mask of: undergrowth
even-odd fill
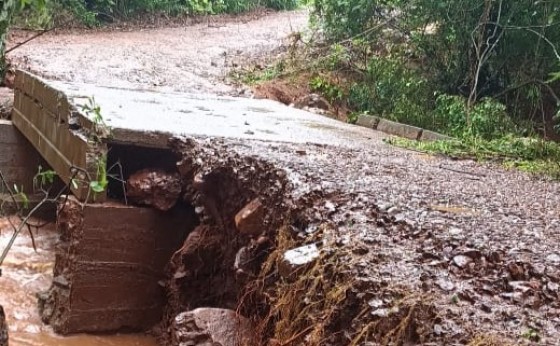
[[[515,137],[511,135],[496,139],[485,139],[474,137],[466,137],[454,140],[426,142],[393,137],[387,140],[388,143],[405,148],[417,150],[433,154],[442,154],[459,159],[473,159],[483,161],[496,161],[508,168],[516,168],[529,173],[560,179],[560,144],[537,138],[529,138]]]
[[[403,140],[391,140],[395,144],[433,153],[440,153],[460,158],[474,158],[482,160],[498,160],[508,167],[514,167],[529,172],[560,178],[560,146],[548,139],[560,139],[558,121],[560,113],[560,73],[556,73],[560,59],[560,36],[551,27],[558,21],[550,16],[550,10],[560,9],[560,0],[544,3],[527,0],[514,4],[477,0],[469,11],[464,10],[464,2],[452,0],[433,2],[421,0],[410,1],[314,0],[310,31],[299,35],[281,61],[260,70],[247,71],[240,79],[246,84],[255,85],[278,79],[289,85],[291,80],[301,83],[299,76],[306,76],[309,91],[320,94],[330,103],[345,111],[344,117],[350,122],[356,121],[357,114],[368,114],[438,132],[458,139],[450,142],[419,143]],[[530,54],[519,56],[517,47],[532,46]],[[535,33],[529,29],[528,23],[544,25],[541,32]],[[507,20],[509,25],[496,28],[494,23]],[[458,12],[450,14],[447,8],[457,8]],[[528,15],[527,8],[532,8],[532,15]]]
[[[35,9],[24,11],[16,20],[18,26],[34,28],[42,28],[51,26],[55,24],[63,24],[70,20],[75,19],[88,26],[96,26],[108,22],[140,18],[147,15],[153,15],[169,17],[188,15],[200,15],[230,13],[243,13],[261,7],[277,10],[291,10],[300,6],[300,0],[46,0],[45,5],[40,11]]]

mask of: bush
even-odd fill
[[[104,21],[111,21],[115,19],[125,19],[136,16],[149,13],[160,13],[173,16],[177,15],[192,14],[208,14],[231,13],[238,13],[251,10],[259,6],[264,6],[275,9],[282,10],[293,9],[298,6],[298,0],[50,0],[51,14],[60,13],[65,11],[71,13],[87,25],[92,25]]]
[[[471,137],[487,139],[499,138],[506,134],[518,134],[518,130],[516,125],[507,114],[505,106],[497,101],[486,97],[469,110],[466,99],[460,96],[440,95],[437,99],[433,117],[439,122],[438,128],[450,135],[458,137]]]
[[[37,10],[41,10],[45,5],[45,0],[2,0],[0,3],[0,82],[3,81],[6,66],[5,63],[5,39],[9,28],[16,13],[22,10],[26,7],[31,7]]]
[[[429,81],[413,70],[406,68],[401,59],[397,58],[388,58],[372,57],[367,66],[362,79],[352,84],[349,91],[348,104],[350,108],[364,111],[390,119],[422,127],[431,129],[436,127],[429,115],[432,105],[431,96],[433,92]]]
[[[498,126],[497,130],[471,130],[484,136],[499,133],[506,113],[515,121],[527,119],[537,122],[550,121],[558,111],[560,81],[549,82],[550,75],[558,70],[560,65],[560,16],[560,0],[541,1],[537,0],[506,1],[502,0],[440,0],[313,0],[314,20],[319,23],[330,42],[344,42],[360,40],[367,45],[370,63],[366,65],[356,63],[354,68],[363,70],[367,80],[358,80],[351,90],[351,102],[355,107],[398,119],[409,118],[414,124],[433,123],[433,127],[447,129],[454,127],[441,122],[442,98],[435,115],[429,109],[435,105],[433,91],[440,95],[452,95],[466,99],[466,117],[472,116],[479,118],[466,119],[462,126]],[[495,121],[480,116],[481,111],[500,118]],[[404,114],[418,112],[431,119],[418,119],[419,115]]]

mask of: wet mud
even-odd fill
[[[253,17],[244,15],[228,17],[224,20],[208,17],[200,24],[173,27],[139,28],[135,30],[114,28],[110,30],[58,30],[38,38],[10,53],[8,57],[14,66],[28,70],[49,79],[90,83],[99,85],[167,91],[196,92],[218,94],[237,94],[244,93],[228,80],[229,71],[238,66],[243,66],[253,61],[265,60],[277,51],[282,51],[290,42],[287,36],[296,31],[303,30],[308,22],[307,10],[284,12],[259,13]],[[26,39],[29,33],[15,31],[9,36],[8,47]]]
[[[160,332],[166,342],[173,334],[173,320],[177,313],[199,307],[217,307],[231,309],[250,319],[262,345],[366,345],[451,344],[474,345],[555,344],[560,320],[546,317],[558,311],[558,271],[555,266],[558,249],[550,242],[544,255],[521,256],[513,250],[529,239],[514,233],[499,240],[495,237],[495,225],[478,213],[458,214],[451,212],[468,208],[406,208],[389,202],[387,198],[406,187],[397,188],[390,179],[379,185],[370,185],[372,176],[365,173],[369,168],[356,162],[371,162],[362,151],[318,145],[300,145],[213,139],[173,141],[173,149],[183,157],[178,166],[186,192],[185,197],[197,210],[201,223],[189,236],[181,249],[174,254],[168,268],[169,305]],[[317,255],[299,268],[295,261],[286,275],[286,252],[304,245],[319,249]],[[251,232],[241,232],[238,222],[253,212],[257,216],[249,220]],[[522,246],[526,251],[534,251],[539,246],[533,241]],[[431,214],[431,218],[418,219],[418,210]],[[261,220],[261,232],[254,232],[256,220]],[[489,191],[504,188],[489,184],[484,187]],[[470,229],[460,222],[478,225],[478,229]],[[255,200],[261,200],[265,210],[260,211]],[[424,203],[437,205],[433,199],[427,198]],[[470,170],[481,170],[485,168],[468,165]],[[343,172],[336,169],[341,165],[347,168]],[[240,270],[239,263],[250,264]],[[400,166],[408,172],[407,164]],[[472,205],[468,210],[480,209]]]

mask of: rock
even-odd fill
[[[8,330],[4,311],[2,306],[0,306],[0,346],[8,346],[9,343]]]
[[[555,263],[560,263],[560,255],[553,253],[554,254],[550,254],[546,257],[547,261]]]
[[[301,269],[314,262],[320,255],[318,247],[314,244],[310,244],[295,249],[289,250],[285,252],[281,261],[278,268],[280,275],[286,278],[291,277],[295,273]]]
[[[235,260],[234,263],[234,268],[237,272],[237,270],[241,270],[244,272],[248,271],[247,270],[247,264],[250,263],[251,259],[250,252],[248,248],[246,247],[241,247],[236,254]]]
[[[473,260],[469,257],[464,255],[458,255],[453,258],[453,263],[460,268],[462,268],[472,261]]]
[[[455,287],[454,283],[444,278],[439,278],[436,283],[442,290],[447,291],[452,291]]]
[[[300,108],[305,108],[305,107],[309,108],[320,109],[326,111],[332,108],[331,107],[330,103],[324,98],[319,95],[315,94],[310,94],[297,99],[294,103],[295,107]]]
[[[261,234],[265,228],[264,221],[264,207],[261,202],[259,198],[255,198],[236,214],[235,219],[235,223],[237,228],[240,233],[251,236],[255,236]]]
[[[199,308],[194,310],[178,314],[173,320],[172,329],[172,344],[179,346],[231,346],[254,345],[254,336],[250,321],[232,310],[216,308]]]
[[[166,211],[172,208],[178,200],[181,194],[181,182],[178,173],[168,173],[159,169],[143,169],[131,175],[127,181],[127,197],[134,203],[151,206],[156,209]]]

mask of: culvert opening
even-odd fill
[[[57,245],[53,282],[49,290],[39,295],[39,303],[42,319],[59,334],[128,332],[147,331],[162,320],[164,309],[168,304],[165,288],[165,268],[174,252],[181,247],[188,235],[200,223],[193,206],[181,198],[181,187],[175,164],[177,159],[170,150],[153,149],[133,146],[110,145],[107,161],[109,178],[108,199],[101,203],[82,203],[73,197],[63,198],[58,206],[57,221],[58,240]],[[169,191],[170,184],[175,186],[175,190]]]
[[[108,193],[109,198],[117,199],[125,202],[126,182],[132,175],[140,171],[147,170],[158,172],[173,173],[177,171],[176,164],[178,157],[174,152],[168,149],[154,148],[108,143],[107,166],[109,178]]]
[[[59,215],[59,229],[61,234],[53,287],[43,298],[43,317],[60,333],[148,330],[157,323],[156,333],[164,345],[219,343],[226,346],[267,344],[272,339],[301,341],[311,322],[300,315],[308,312],[302,292],[308,291],[319,295],[328,292],[330,301],[319,299],[325,311],[330,311],[329,324],[320,329],[338,332],[347,327],[354,315],[340,312],[344,310],[356,311],[356,306],[342,304],[350,289],[342,276],[329,283],[315,281],[315,277],[331,274],[332,266],[326,257],[312,258],[322,266],[302,268],[311,274],[291,277],[296,268],[289,268],[282,274],[282,257],[287,250],[308,246],[303,250],[313,252],[311,244],[304,245],[296,235],[309,227],[309,219],[302,211],[311,208],[307,203],[295,207],[290,200],[290,184],[285,172],[266,162],[252,157],[241,156],[219,145],[184,140],[173,143],[173,151],[116,145],[111,146],[108,157],[109,166],[119,162],[122,179],[111,182],[110,195],[114,199],[104,204],[82,208],[71,200]],[[175,176],[180,183],[174,206],[162,209],[161,201],[156,198],[172,184],[170,178],[160,179],[158,174],[145,176],[137,174],[146,170]],[[130,195],[130,180],[142,180],[141,198],[128,196],[126,200],[135,207],[124,205],[123,180]],[[128,232],[137,226],[135,236],[130,236]]]

